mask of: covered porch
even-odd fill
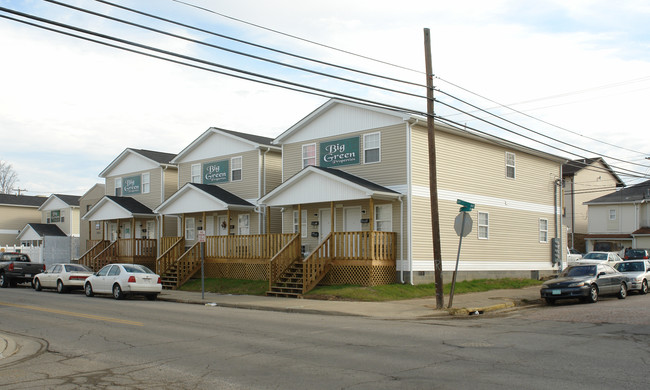
[[[153,211],[136,200],[129,197],[105,196],[90,210],[83,216],[82,220],[101,224],[102,240],[89,240],[88,246],[90,249],[79,258],[79,263],[86,265],[96,271],[109,263],[131,263],[144,265],[152,269],[155,268],[155,263],[157,252],[157,245],[156,233],[158,229],[157,219]]]
[[[269,267],[269,295],[293,297],[299,297],[319,284],[356,284],[369,286],[395,282],[397,250],[398,246],[396,230],[393,225],[402,226],[401,194],[395,191],[342,171],[335,169],[310,166],[300,172],[260,200],[267,206],[283,207],[283,231],[292,231],[295,235],[290,244],[271,260]]]

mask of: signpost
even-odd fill
[[[459,243],[455,269],[453,275],[448,308],[452,307],[453,298],[457,273],[458,269],[461,246],[463,237],[467,236],[472,231],[473,222],[471,217],[468,212],[472,211],[475,206],[475,204],[463,201],[458,198],[457,203],[461,205],[460,214],[455,219],[454,228],[459,237]]]
[[[199,230],[198,233],[198,242],[200,243],[201,265],[201,283],[202,301],[204,298],[204,266],[205,250],[206,234],[205,230]]]

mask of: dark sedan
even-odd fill
[[[542,297],[549,304],[554,304],[557,299],[579,298],[584,302],[596,303],[600,295],[617,295],[619,299],[625,299],[627,295],[627,277],[610,266],[606,264],[587,264],[567,267],[557,278],[547,281],[542,285],[540,292]]]

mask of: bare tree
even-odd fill
[[[0,160],[0,194],[10,194],[15,185],[18,180],[18,177],[11,164],[5,161]]]

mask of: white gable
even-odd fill
[[[134,217],[131,213],[122,207],[106,198],[105,198],[100,201],[101,202],[91,210],[88,215],[84,216],[83,220],[97,221],[117,219],[128,219]]]
[[[59,210],[64,209],[71,207],[71,206],[67,204],[57,197],[53,196],[51,196],[40,208],[41,211]]]
[[[38,234],[31,226],[27,225],[23,231],[19,234],[18,239],[22,241],[42,240],[44,238]]]
[[[178,214],[200,212],[227,210],[228,205],[208,194],[198,189],[191,186],[186,186],[185,189],[175,195],[155,210],[155,212],[163,214]]]
[[[326,110],[312,118],[305,118],[307,122],[301,125],[303,126],[281,142],[286,143],[301,142],[326,137],[339,135],[398,124],[404,123],[405,117],[401,117],[397,115],[392,115],[387,112],[368,109],[361,106],[342,104],[334,104]]]
[[[226,136],[222,134],[211,132],[208,136],[199,143],[191,150],[176,162],[178,163],[208,159],[225,155],[241,153],[257,149],[252,144],[235,138]]]
[[[371,193],[349,183],[345,181],[315,172],[309,172],[300,177],[283,188],[278,188],[277,194],[270,194],[263,202],[268,206],[282,206],[300,204],[350,200],[371,198]]]
[[[108,171],[104,172],[104,177],[113,176],[120,176],[150,170],[158,167],[158,164],[138,154],[131,152],[129,152]]]

